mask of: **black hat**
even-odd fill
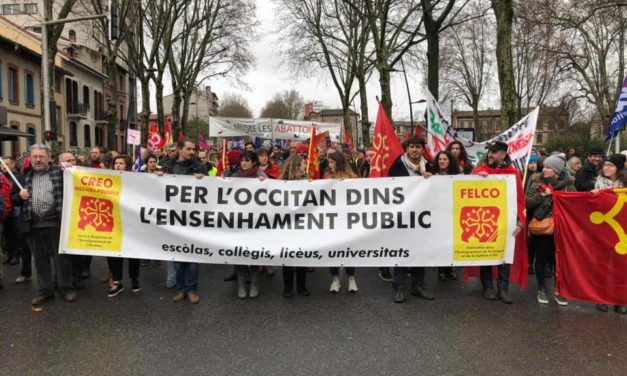
[[[615,154],[605,158],[604,162],[609,162],[613,164],[617,167],[618,171],[620,171],[624,169],[626,161],[626,157],[624,155],[620,154]]]
[[[508,144],[504,142],[500,141],[491,141],[486,145],[486,149],[493,152],[503,151],[507,153],[508,149]]]
[[[603,155],[605,154],[603,150],[601,148],[595,147],[591,147],[588,151],[588,156],[597,155]]]

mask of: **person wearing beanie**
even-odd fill
[[[599,190],[606,189],[621,188],[627,186],[627,177],[624,171],[626,160],[625,156],[621,154],[615,154],[605,158],[602,167],[602,172],[598,177],[595,184],[595,189],[591,192],[596,194]],[[615,311],[620,314],[627,314],[627,306],[615,306]],[[597,304],[598,311],[607,312],[609,307],[605,304]]]
[[[532,181],[526,195],[527,214],[529,218],[534,218],[538,220],[542,220],[553,216],[553,193],[557,191],[574,191],[570,178],[566,171],[566,162],[564,153],[548,156],[543,163],[543,168],[541,172],[533,176]],[[553,234],[549,235],[530,235],[529,247],[535,255],[534,269],[538,287],[537,299],[540,304],[548,304],[549,300],[545,280],[547,266],[555,257],[555,247]],[[561,297],[557,290],[554,293],[554,299],[559,305],[564,306],[568,304],[567,300]]]
[[[578,170],[575,175],[575,186],[578,191],[590,191],[594,189],[596,179],[600,172],[603,159],[603,151],[598,148],[591,148],[588,153],[588,156],[581,169]]]

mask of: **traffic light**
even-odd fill
[[[108,22],[108,40],[114,40],[118,39],[119,35],[119,9],[117,5],[113,1],[109,7]]]
[[[55,141],[57,140],[57,136],[55,132],[51,131],[45,131],[44,133],[44,137],[46,141]]]

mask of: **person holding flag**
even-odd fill
[[[514,175],[516,179],[517,209],[517,224],[513,235],[516,239],[515,252],[513,266],[513,280],[520,283],[521,289],[525,289],[527,278],[528,260],[527,256],[526,233],[523,231],[526,223],[524,211],[525,207],[525,197],[520,174],[513,165],[508,153],[508,144],[501,141],[492,141],[487,144],[487,159],[475,169],[472,174],[486,177],[490,175]],[[498,265],[497,294],[493,289],[493,266],[480,266],[480,275],[483,289],[482,296],[488,300],[500,300],[504,303],[509,304],[513,302],[508,291],[510,279],[510,264]],[[464,271],[466,280],[471,276],[476,268],[467,266]]]

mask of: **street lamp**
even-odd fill
[[[412,104],[426,103],[426,99],[422,99],[415,101],[412,102],[410,89],[406,72],[403,59],[401,57],[400,61],[403,69],[401,70],[394,69],[390,69],[390,72],[402,72],[403,74],[406,86],[408,98],[410,114],[410,128],[413,128],[413,108]]]

